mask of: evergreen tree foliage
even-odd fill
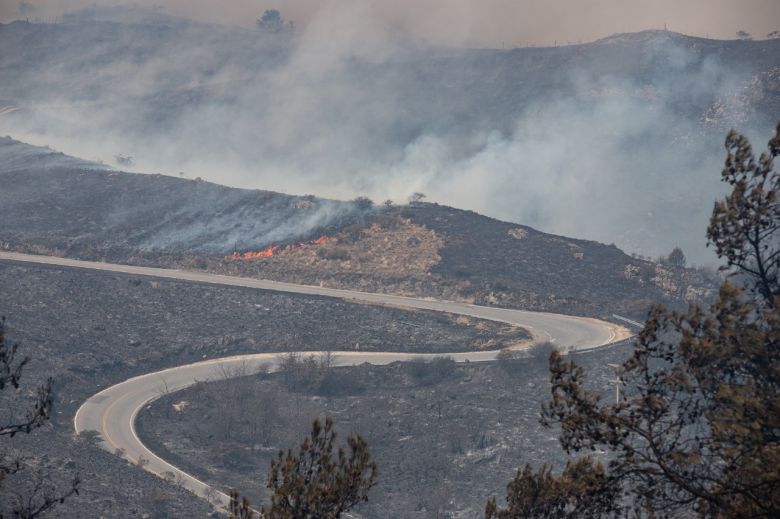
[[[633,354],[621,367],[622,397],[618,403],[587,387],[585,370],[556,351],[550,355],[552,398],[543,408],[542,423],[561,426],[560,443],[568,454],[606,450],[608,462],[606,469],[584,458],[569,464],[560,476],[553,476],[545,466],[535,475],[528,466],[508,485],[508,509],[498,510],[494,500],[487,503],[486,518],[553,517],[571,514],[586,517],[610,517],[621,512],[642,517],[780,517],[780,312],[778,308],[780,257],[780,174],[774,169],[773,158],[780,154],[780,124],[768,150],[756,160],[746,138],[732,131],[725,142],[728,153],[722,179],[733,187],[730,195],[715,204],[707,236],[735,280],[723,284],[717,300],[707,308],[693,304],[687,311],[672,311],[655,306],[635,342]],[[579,479],[588,483],[588,500],[582,500],[583,487],[571,484],[571,466],[580,466]]]
[[[728,154],[721,179],[732,187],[731,193],[724,199],[716,202],[707,232],[709,244],[713,245],[719,257],[726,259],[727,264],[724,268],[744,277],[746,285],[759,293],[762,299],[772,307],[780,292],[780,245],[778,241],[780,237],[780,176],[774,169],[773,159],[780,154],[780,123],[774,138],[769,141],[768,150],[756,159],[749,142],[745,137],[732,130],[727,137],[726,144]]]
[[[526,465],[507,486],[508,507],[500,510],[494,497],[487,504],[485,515],[486,519],[519,519],[574,518],[607,514],[618,511],[619,507],[616,500],[619,494],[616,487],[608,485],[606,472],[603,465],[586,456],[575,461],[568,463],[560,476],[555,476],[549,465],[543,465],[536,473],[530,465]]]
[[[250,503],[235,491],[231,493],[230,512],[231,519],[337,519],[361,502],[367,501],[369,491],[377,482],[377,464],[372,462],[367,443],[359,436],[351,436],[347,438],[348,453],[342,448],[335,449],[336,434],[333,428],[333,420],[328,416],[323,424],[318,420],[314,421],[310,435],[301,444],[296,454],[290,448],[286,453],[282,452],[272,461],[267,484],[272,493],[269,505],[257,512],[252,509]]]

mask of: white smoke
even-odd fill
[[[746,71],[729,69],[668,33],[647,34],[640,57],[654,76],[596,75],[586,66],[566,65],[567,74],[545,95],[545,85],[534,86],[533,62],[568,63],[551,52],[524,58],[522,52],[447,50],[401,39],[357,1],[347,10],[323,9],[293,36],[270,37],[251,30],[175,22],[168,19],[118,32],[114,25],[78,21],[86,34],[106,30],[104,44],[72,36],[52,46],[57,55],[45,55],[17,81],[5,74],[0,80],[4,95],[24,108],[0,119],[0,132],[28,142],[51,145],[70,154],[109,163],[118,155],[132,156],[137,171],[198,177],[228,185],[347,199],[360,195],[403,202],[414,192],[426,193],[429,199],[562,234],[614,243],[628,250],[656,256],[680,244],[696,262],[713,259],[704,249],[704,230],[713,199],[721,192],[718,173],[722,158],[723,129],[710,130],[684,110],[703,111],[710,100],[729,95],[744,84]],[[494,82],[502,97],[479,99],[473,89],[490,92]],[[511,77],[515,63],[523,63],[528,77]],[[622,45],[618,38],[600,45]],[[148,34],[148,42],[138,40],[139,34]]]

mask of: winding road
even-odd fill
[[[564,349],[589,350],[631,337],[631,332],[619,325],[595,319],[540,312],[535,312],[480,306],[457,302],[370,293],[213,274],[77,260],[56,257],[31,255],[0,251],[0,261],[22,262],[177,280],[337,298],[349,301],[446,312],[520,325],[532,334],[534,342],[552,341]],[[88,399],[78,410],[74,418],[75,432],[94,430],[102,437],[104,447],[156,475],[170,479],[196,494],[209,500],[218,507],[228,505],[228,496],[162,459],[147,448],[136,435],[135,420],[140,410],[163,394],[183,389],[200,381],[253,372],[278,360],[280,353],[259,353],[210,360],[179,366],[132,378],[103,390]],[[430,358],[437,355],[382,352],[345,352],[334,352],[336,366],[356,365],[366,362],[377,365],[418,358]],[[457,362],[476,362],[494,360],[498,350],[447,354]],[[301,355],[317,355],[317,352],[302,352]]]

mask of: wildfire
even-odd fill
[[[322,236],[317,239],[296,244],[289,244],[284,246],[278,245],[272,245],[260,251],[248,251],[243,253],[235,252],[229,255],[225,256],[225,259],[232,260],[253,260],[271,257],[278,252],[293,250],[308,245],[324,245],[328,239],[326,236]]]

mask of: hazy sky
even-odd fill
[[[780,0],[136,0],[129,2],[110,0],[0,0],[0,20],[6,21],[20,17],[20,10],[29,18],[58,16],[67,11],[94,4],[103,5],[130,4],[141,6],[162,6],[166,12],[212,22],[251,26],[263,9],[278,8],[286,19],[294,19],[300,28],[321,11],[345,11],[352,18],[357,10],[369,26],[380,23],[383,27],[440,44],[471,45],[494,47],[534,44],[547,44],[593,40],[616,33],[666,27],[678,32],[716,38],[733,38],[736,30],[745,30],[762,39],[769,31],[780,30]]]

